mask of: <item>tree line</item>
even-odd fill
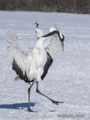
[[[90,12],[90,0],[0,0],[0,10],[4,10],[17,11],[36,11],[51,12],[61,12],[76,13],[82,13],[86,14],[84,13],[89,14]]]

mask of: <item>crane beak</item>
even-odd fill
[[[64,51],[64,41],[62,41],[61,44],[62,47],[62,51]]]

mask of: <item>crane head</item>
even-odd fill
[[[60,40],[62,48],[62,51],[64,51],[64,41],[65,37],[64,36],[60,31],[57,30],[53,31],[57,34]]]
[[[39,25],[39,24],[40,23],[35,22],[37,29]]]
[[[65,39],[64,35],[60,32],[59,31],[60,35],[59,33],[60,37],[60,38],[62,49],[63,52],[64,50],[64,39]]]

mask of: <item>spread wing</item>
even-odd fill
[[[9,54],[11,58],[12,65],[12,69],[17,73],[18,76],[19,74],[20,79],[22,79],[26,81],[24,82],[29,82],[26,72],[27,67],[26,69],[26,67],[27,55],[19,48],[18,43],[18,39],[14,32],[10,29],[8,35],[8,36],[10,40],[8,41],[7,41],[9,45],[8,47],[9,51]]]
[[[48,70],[52,64],[53,60],[52,57],[55,53],[61,49],[60,45],[61,46],[59,35],[58,36],[59,31],[51,31],[51,32],[46,35],[42,36],[45,37],[51,36],[50,37],[50,38],[45,39],[44,44],[44,48],[46,49],[47,55],[47,61],[44,67],[44,72],[42,76],[41,77],[42,81],[46,75],[48,71]],[[56,34],[54,33],[56,32]]]
[[[48,53],[52,56],[60,50],[61,50],[61,44],[60,39],[57,34],[53,34],[45,40],[44,45],[45,48]],[[52,34],[54,32],[53,30]]]

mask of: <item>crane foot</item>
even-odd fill
[[[52,104],[53,102],[54,104],[59,105],[59,103],[63,103],[65,102],[61,102],[52,100]]]
[[[27,111],[29,112],[33,112],[31,113],[35,112],[39,112],[37,111],[33,111],[32,109],[28,108]]]
[[[29,112],[35,112],[29,108],[26,110]]]

